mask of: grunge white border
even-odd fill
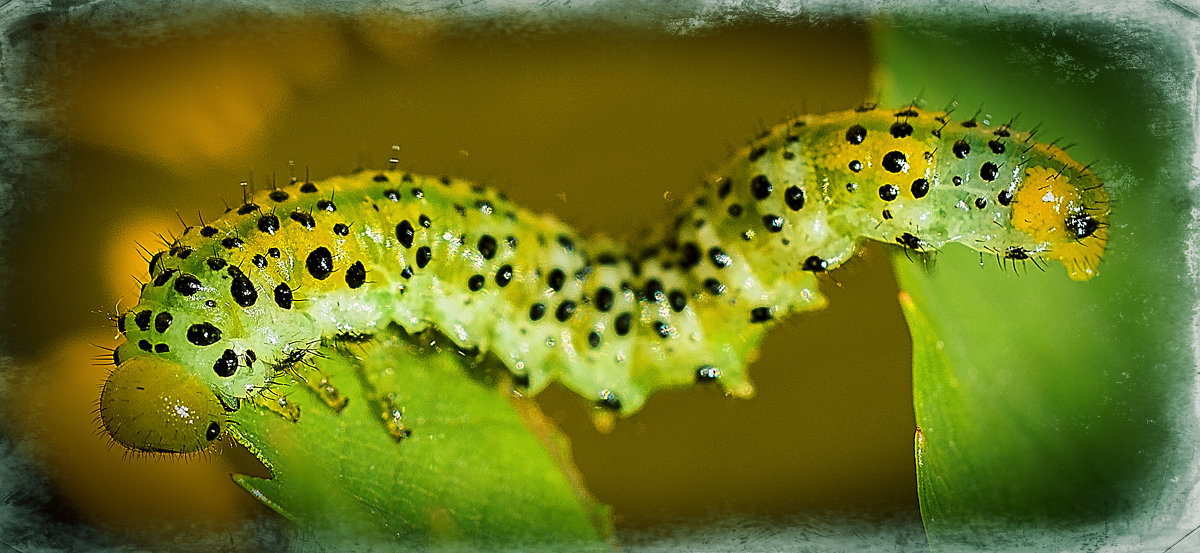
[[[1135,21],[1178,38],[1193,61],[1199,59],[1200,2],[1194,0],[1099,2],[1092,0],[1013,1],[947,0],[932,2],[917,0],[839,1],[835,0],[698,0],[675,2],[639,2],[635,0],[400,0],[396,1],[300,0],[198,0],[187,3],[164,0],[0,0],[0,238],[3,242],[3,219],[28,192],[20,186],[54,156],[54,145],[30,129],[52,109],[28,85],[27,73],[38,61],[26,35],[30,18],[69,19],[100,24],[118,21],[134,40],[162,40],[172,25],[222,9],[281,16],[320,13],[349,16],[365,13],[413,13],[471,24],[501,18],[519,29],[551,29],[563,23],[593,21],[685,34],[738,22],[748,17],[771,20],[812,21],[850,16],[860,18],[918,11],[932,18],[974,10],[1032,18],[1073,18],[1120,25]],[[925,542],[909,528],[884,521],[857,527],[848,522],[807,520],[782,523],[785,527],[771,530],[735,522],[705,528],[704,535],[679,533],[624,548],[628,551],[726,550],[923,551]],[[1185,505],[1178,516],[1178,539],[1169,546],[1168,551],[1200,551],[1200,461],[1195,459],[1188,475],[1190,494],[1166,503]],[[0,500],[41,481],[0,435]],[[1191,228],[1197,239],[1188,243],[1186,254],[1193,279],[1200,277],[1200,209],[1195,210]],[[1115,542],[1101,547],[1101,551],[1142,551],[1147,542],[1162,543],[1164,535],[1142,541],[1126,535]],[[1189,90],[1167,91],[1191,108],[1193,133],[1199,128],[1197,83],[1194,79]],[[1194,423],[1200,419],[1200,381],[1198,377],[1192,388],[1193,427],[1181,429],[1193,442],[1198,434]],[[80,539],[62,547],[73,549],[91,543],[86,528],[43,528],[48,532],[79,531]],[[1200,304],[1193,318],[1193,353],[1200,368]],[[22,518],[19,508],[0,501],[0,521]],[[1200,198],[1195,176],[1200,165],[1200,148],[1191,157],[1193,196]],[[31,517],[24,519],[30,526],[51,523]],[[1196,66],[1178,69],[1200,75]],[[0,535],[0,546],[8,545],[5,535]],[[260,532],[264,528],[248,528],[239,531]],[[6,278],[0,262],[0,281]]]

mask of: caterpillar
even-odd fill
[[[1092,279],[1105,249],[1110,212],[1105,187],[1096,175],[1053,144],[1034,140],[1036,134],[971,118],[953,121],[950,112],[924,111],[914,104],[891,111],[868,105],[851,111],[794,117],[760,134],[716,171],[664,227],[629,244],[602,237],[584,238],[555,218],[523,210],[493,190],[461,180],[395,171],[369,171],[260,192],[215,221],[187,228],[168,250],[153,255],[137,306],[117,317],[118,330],[127,339],[112,354],[113,369],[101,390],[100,418],[110,437],[131,450],[184,453],[203,450],[223,434],[229,413],[269,391],[281,371],[305,371],[317,345],[341,338],[365,339],[392,323],[412,334],[435,328],[466,350],[493,353],[532,394],[556,380],[608,411],[625,416],[638,410],[655,389],[712,381],[732,396],[751,393],[746,364],[769,328],[789,314],[823,307],[818,283],[871,239],[926,254],[954,242],[1013,263],[1058,260],[1075,281]],[[332,406],[339,401],[332,387],[322,383]]]

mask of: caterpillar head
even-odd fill
[[[196,452],[205,449],[221,435],[227,423],[225,408],[212,389],[178,363],[149,356],[137,356],[120,363],[104,384],[100,399],[100,418],[109,435],[128,449],[147,452],[184,453]]]
[[[1036,166],[1027,170],[1023,181],[1014,198],[1012,220],[1014,227],[1036,240],[1049,246],[1046,256],[1060,260],[1073,280],[1082,281],[1092,278],[1106,247],[1109,210],[1107,193],[1097,177],[1085,169],[1069,171]]]

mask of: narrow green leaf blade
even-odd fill
[[[578,550],[607,550],[603,537],[611,528],[606,509],[592,501],[576,483],[561,440],[529,412],[515,406],[477,366],[471,374],[458,350],[414,345],[408,337],[394,335],[339,349],[322,348],[317,364],[350,402],[341,413],[336,413],[302,384],[293,384],[281,390],[302,412],[296,423],[258,406],[246,406],[236,414],[235,436],[270,468],[272,480],[235,474],[235,481],[275,510],[322,538],[340,545],[388,544],[393,539],[410,546],[462,547],[495,550],[545,547]],[[380,409],[366,398],[363,383],[376,379],[379,390],[392,393],[412,434],[398,443],[385,430]]]
[[[898,281],[912,299],[905,307],[913,339],[918,478],[923,520],[934,550],[1037,550],[1111,543],[1134,535],[1140,544],[1171,543],[1172,524],[1190,485],[1175,478],[1191,465],[1191,446],[1179,440],[1192,422],[1188,399],[1195,362],[1191,353],[1191,314],[1198,290],[1185,258],[1193,205],[1186,162],[1193,133],[1184,91],[1191,78],[1181,67],[1194,67],[1175,38],[1141,25],[1050,17],[1038,18],[993,9],[988,12],[900,18],[876,28],[877,82],[882,105],[905,104],[919,94],[931,110],[959,101],[958,119],[976,113],[998,125],[1019,114],[1018,129],[1041,125],[1037,139],[1079,144],[1068,152],[1083,163],[1096,161],[1113,199],[1109,249],[1094,281],[1071,282],[1060,265],[1011,264],[951,246],[936,254],[931,266],[896,256]]]

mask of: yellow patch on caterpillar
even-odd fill
[[[1013,202],[1012,222],[1014,227],[1039,242],[1047,245],[1045,256],[1060,260],[1073,280],[1086,281],[1094,277],[1107,242],[1103,228],[1107,226],[1107,193],[1097,184],[1087,187],[1087,181],[1096,179],[1088,173],[1079,171],[1074,179],[1059,171],[1039,166],[1028,169]],[[1087,193],[1094,197],[1084,200]]]

